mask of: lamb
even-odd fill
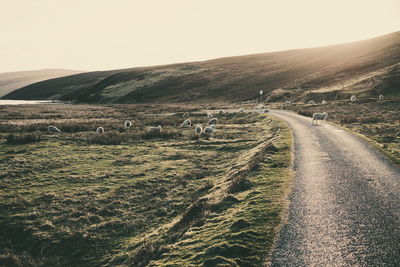
[[[216,118],[211,118],[213,119],[209,120],[208,125],[210,125],[214,124],[214,125],[218,123],[218,119]]]
[[[202,125],[197,125],[195,128],[195,133],[199,135],[203,132],[203,130]]]
[[[244,112],[244,108],[240,108],[238,112],[243,113]]]
[[[181,127],[189,126],[193,125],[192,124],[190,119],[187,119],[182,123]]]
[[[350,99],[352,101],[350,102],[355,102],[356,100],[356,96],[354,95],[352,95]]]
[[[213,116],[213,114],[211,113],[207,113],[207,118],[212,118]]]
[[[208,125],[205,129],[204,127],[204,133],[207,135],[212,135],[214,132],[216,127],[214,123],[213,125],[209,126]]]
[[[322,125],[323,121],[324,123],[328,115],[328,113],[324,112],[322,113],[314,113],[312,119],[313,117],[312,124],[313,125],[314,125],[314,121],[316,121],[318,125],[318,119],[319,120],[320,120]]]
[[[379,95],[378,99],[379,101],[383,101],[384,100],[384,96],[383,95]]]
[[[323,100],[322,99],[322,103],[323,105],[327,103],[327,101]]]
[[[96,131],[96,133],[101,134],[105,133],[104,132],[104,128],[102,127],[98,127]]]
[[[133,124],[129,121],[125,121],[124,125],[125,129],[129,129],[132,125]]]
[[[55,126],[48,126],[48,133],[60,133],[61,131]]]
[[[156,134],[160,134],[162,130],[162,126],[160,125],[157,126],[159,127],[149,127],[148,131],[150,132],[148,133]]]
[[[316,103],[312,100],[311,99],[308,103],[308,104],[312,105],[310,104],[314,104]]]
[[[183,115],[183,118],[189,118],[189,112],[185,112]]]

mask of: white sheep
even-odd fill
[[[96,133],[101,134],[105,133],[104,132],[104,128],[103,127],[99,127],[96,129]]]
[[[132,125],[131,121],[125,121],[124,125],[125,129],[129,129]]]
[[[189,112],[185,112],[183,115],[183,118],[189,118]]]
[[[212,118],[213,116],[213,114],[211,113],[207,113],[207,118]]]
[[[61,131],[55,126],[48,126],[48,132],[51,133],[60,133]]]
[[[378,99],[379,101],[383,101],[384,100],[384,96],[383,95],[379,95]]]
[[[256,109],[260,110],[264,110],[265,108],[266,107],[262,104],[261,104],[257,106],[256,105]]]
[[[192,125],[192,123],[190,119],[186,119],[182,124],[181,127],[190,126]]]
[[[318,119],[319,120],[320,120],[322,125],[323,121],[324,123],[328,115],[328,113],[324,112],[322,113],[314,113],[312,119],[313,117],[312,124],[313,125],[314,125],[314,121],[316,121],[318,125]]]
[[[350,99],[352,101],[350,102],[355,102],[356,100],[356,96],[354,95],[352,95]]]
[[[204,127],[204,133],[207,135],[212,135],[214,132],[216,127],[214,123],[213,125],[209,126],[208,125],[205,129]]]
[[[195,128],[195,133],[199,135],[203,132],[203,130],[202,125],[197,125]]]
[[[208,121],[208,125],[217,124],[218,123],[218,119],[216,118],[212,118],[212,119]]]
[[[285,106],[291,106],[292,102],[290,100],[286,100],[288,101],[285,101]]]
[[[148,131],[150,132],[148,133],[156,134],[160,134],[162,130],[162,126],[160,125],[157,127],[149,127]]]
[[[310,104],[314,104],[316,103],[312,100],[311,99],[308,103],[308,104],[312,105]]]
[[[243,112],[245,111],[244,108],[240,108],[238,112],[244,113]]]
[[[323,105],[327,103],[327,101],[323,100],[322,99],[322,103]]]

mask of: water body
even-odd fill
[[[18,105],[35,104],[46,104],[55,103],[59,103],[61,102],[57,101],[54,102],[50,100],[8,100],[0,99],[0,105]]]

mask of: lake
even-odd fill
[[[48,104],[53,103],[52,101],[48,100],[12,100],[0,99],[0,105],[17,105],[34,104]],[[57,100],[56,103],[59,103]]]

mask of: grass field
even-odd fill
[[[353,102],[348,100],[336,101],[331,101],[324,105],[321,104],[309,105],[301,103],[295,103],[290,109],[300,114],[311,117],[314,112],[322,112],[326,111],[329,115],[327,120],[334,122],[348,129],[365,137],[373,145],[389,157],[395,163],[400,167],[400,99],[390,99],[382,101],[377,101],[377,99],[367,98],[363,98]]]
[[[57,104],[53,105],[1,106],[0,143],[0,265],[11,266],[236,266],[259,266],[269,259],[271,248],[285,208],[285,195],[290,184],[291,136],[286,126],[267,114],[255,113],[215,113],[220,122],[214,135],[209,138],[200,138],[194,134],[193,128],[179,128],[183,112],[190,111],[193,124],[208,122],[202,106],[166,105],[112,105],[106,106]],[[147,134],[146,127],[163,125],[162,135]],[[61,134],[46,134],[46,128],[51,124],[62,130]],[[125,130],[122,123],[128,119],[134,123],[130,130]],[[99,126],[104,126],[106,133],[101,136],[93,132]]]

